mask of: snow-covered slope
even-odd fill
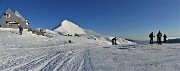
[[[88,30],[84,29],[84,30],[87,34],[81,36],[88,38],[89,39],[93,39],[101,42],[106,44],[111,45],[112,43],[111,42],[112,38],[115,38],[111,36],[106,36],[95,32],[91,30]],[[117,44],[135,44],[137,43],[126,40],[122,38],[117,38],[117,42],[116,40]]]
[[[95,32],[91,30],[82,29],[82,28],[75,24],[69,21],[65,20],[60,24],[62,25],[60,25],[56,27],[55,27],[53,31],[60,33],[58,34],[64,35],[73,34],[71,35],[77,34],[81,36],[79,37],[83,37],[88,39],[95,40],[102,43],[110,45],[112,44],[111,41],[112,38],[115,38],[111,36],[106,36]],[[126,40],[122,38],[117,38],[117,44],[136,44],[136,43]]]
[[[49,30],[47,30],[47,36],[43,36],[35,35],[30,32],[26,31],[28,30],[24,28],[23,35],[19,35],[18,33],[18,29],[4,28],[0,28],[0,71],[180,71],[180,44],[166,44],[158,45],[154,44],[150,45],[141,45],[137,44],[127,45],[115,45],[117,46],[107,45],[102,43],[96,40],[88,39],[84,37],[68,36],[62,36],[60,35],[56,32]],[[101,39],[103,35],[90,31],[86,31],[87,34],[94,34],[92,35],[87,35],[87,37],[91,36],[94,38],[101,36]],[[72,43],[68,43],[68,39],[72,41]]]
[[[4,45],[6,46],[4,47],[11,45],[9,46],[24,47],[28,47],[32,45],[32,44],[36,46],[45,46],[56,45],[54,44],[59,45],[63,44],[61,45],[67,44],[70,39],[73,43],[72,44],[80,45],[83,44],[88,43],[92,44],[90,43],[95,43],[99,44],[101,43],[94,40],[90,40],[85,38],[80,37],[76,37],[64,36],[58,34],[58,33],[51,30],[46,29],[46,36],[36,35],[29,31],[26,30],[28,29],[24,29],[23,31],[23,35],[19,35],[19,29],[5,28],[0,28],[0,40],[1,38],[0,42],[0,46],[1,44]]]
[[[62,33],[63,35],[67,35],[70,34],[68,35],[82,34],[86,34],[82,28],[81,28],[77,25],[69,21],[65,20],[61,23],[61,26],[56,26],[58,27],[54,28],[54,31]]]

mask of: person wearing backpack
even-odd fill
[[[154,38],[153,33],[152,31],[149,35],[150,40],[150,44],[153,44],[153,36]]]

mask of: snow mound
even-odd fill
[[[61,25],[56,27],[54,30],[55,31],[60,33],[64,35],[68,35],[69,33],[69,35],[82,34],[86,34],[82,28],[75,24],[67,20],[64,20],[61,24]]]
[[[115,37],[110,36],[106,36],[95,32],[91,30],[88,30],[84,29],[84,31],[88,34],[82,35],[80,35],[89,39],[97,40],[97,41],[110,45],[112,44],[111,40]],[[117,44],[137,44],[134,42],[132,42],[122,38],[117,38],[117,42],[116,40]]]

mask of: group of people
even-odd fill
[[[162,33],[159,31],[157,35],[157,44],[160,44],[158,45],[162,44],[161,37],[162,37]],[[149,35],[150,40],[150,44],[153,44],[153,39],[155,36],[154,37],[153,33],[152,31]],[[116,41],[117,39],[115,36],[112,40],[112,45],[117,45]],[[21,25],[17,26],[19,27],[19,32],[21,36],[22,34],[23,29]],[[164,37],[164,43],[166,43],[166,39],[167,37],[165,33],[163,37]]]
[[[162,44],[161,37],[162,37],[162,33],[159,31],[157,35],[157,44],[160,44],[158,45]],[[150,44],[153,44],[153,39],[155,36],[154,37],[153,33],[152,31],[149,35],[150,40]],[[167,37],[165,33],[163,37],[164,37],[164,43],[166,43],[166,39]]]

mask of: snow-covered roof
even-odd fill
[[[15,14],[24,21],[25,21],[24,17],[17,11],[15,11]]]

